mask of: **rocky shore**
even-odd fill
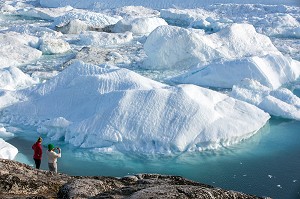
[[[196,182],[178,176],[174,176],[154,174],[142,174],[127,176],[121,178],[98,176],[71,176],[64,174],[54,174],[48,171],[35,169],[28,165],[20,163],[15,161],[0,159],[0,198],[36,199],[53,198],[61,198],[65,199],[70,198],[78,199],[82,198],[105,199],[119,199],[123,198],[132,199],[186,199],[190,198],[205,199],[256,199],[263,198],[234,191],[227,190]]]

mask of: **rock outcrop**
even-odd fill
[[[65,174],[55,174],[48,171],[40,170],[35,169],[25,164],[10,160],[0,159],[0,198],[36,199],[53,198],[85,198],[102,199],[106,198],[115,199],[125,198],[130,199],[148,199],[152,198],[175,199],[186,199],[190,198],[209,199],[217,198],[228,199],[259,199],[260,197],[249,195],[242,193],[233,191],[225,190],[208,185],[196,182],[177,176],[173,176],[154,174],[141,174],[119,178],[113,177],[95,176],[91,177],[85,176],[69,176]]]

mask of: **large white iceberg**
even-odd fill
[[[83,148],[112,148],[122,151],[134,151],[144,153],[168,153],[218,148],[238,142],[256,133],[270,118],[269,114],[254,106],[211,90],[192,85],[184,85],[173,87],[151,80],[126,69],[122,69],[115,67],[104,67],[79,62],[75,62],[58,75],[49,81],[34,88],[21,91],[26,98],[24,102],[17,103],[5,109],[6,115],[0,119],[7,122],[37,125],[42,128],[52,123],[58,119],[60,131],[52,131],[48,136],[54,140],[61,140]]]
[[[1,138],[0,139],[0,158],[13,160],[17,154],[18,153],[18,149],[12,145],[6,142]]]
[[[231,88],[235,85],[240,83],[243,79],[247,78],[255,80],[259,82],[263,85],[273,89],[277,89],[282,85],[289,82],[295,81],[299,77],[300,73],[300,62],[284,56],[281,54],[269,54],[265,56],[258,56],[248,57],[231,61],[220,62],[216,62],[199,68],[193,69],[186,73],[172,79],[173,81],[181,83],[187,83],[194,84],[202,86],[224,88]]]
[[[216,33],[212,34],[205,34],[204,31],[193,29],[187,29],[171,26],[160,26],[149,35],[144,45],[145,51],[148,57],[144,64],[146,68],[156,69],[189,68],[198,65],[203,65],[220,60],[232,60],[244,57],[255,56],[263,56],[271,53],[276,54],[280,54],[280,53],[267,36],[257,33],[252,25],[248,24],[233,24]]]
[[[252,79],[244,79],[240,84],[234,85],[232,91],[230,92],[230,96],[244,101],[252,104],[258,107],[272,115],[275,116],[291,119],[300,120],[300,98],[295,95],[289,90],[286,88],[279,88],[274,90],[267,87]]]

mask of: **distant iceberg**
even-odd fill
[[[5,108],[6,114],[1,120],[12,123],[35,125],[52,140],[62,140],[73,145],[84,148],[113,148],[120,151],[133,151],[143,153],[171,153],[210,149],[231,145],[251,136],[264,126],[270,117],[267,113],[252,105],[211,90],[192,85],[182,85],[171,87],[139,75],[129,70],[115,67],[86,64],[82,62],[75,62],[51,80],[32,88],[20,91],[18,97],[23,96],[23,102],[16,103],[9,107]],[[55,127],[49,134],[44,129]]]
[[[263,85],[268,87],[272,89],[276,89],[286,83],[294,81],[299,77],[300,73],[300,62],[284,56],[281,54],[270,54],[263,56],[254,56],[237,59],[232,61],[216,62],[207,65],[199,68],[192,69],[188,72],[184,74],[177,77],[170,79],[175,82],[182,83],[186,83],[193,84],[201,86],[210,87],[227,88],[231,88],[235,85],[240,83],[243,79],[247,78],[255,80],[259,82]]]
[[[216,33],[210,34],[205,34],[203,30],[193,29],[188,29],[172,26],[160,26],[149,35],[144,45],[144,48],[148,58],[145,60],[144,67],[148,69],[156,69],[160,70],[167,69],[188,69],[198,65],[202,66],[211,63],[219,61],[226,61],[233,60],[245,57],[256,56],[263,56],[271,53],[274,54],[280,54],[280,53],[267,36],[257,33],[252,25],[248,24],[233,24]]]
[[[234,85],[232,90],[229,94],[230,96],[244,101],[252,104],[260,108],[265,111],[274,116],[291,119],[300,120],[300,98],[295,95],[289,90],[285,88],[279,88],[274,90],[267,87],[252,79],[244,79],[240,84]]]

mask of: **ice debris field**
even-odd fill
[[[12,126],[23,125],[33,126],[39,134],[55,142],[60,141],[82,148],[96,148],[108,151],[132,152],[146,154],[171,154],[219,148],[237,143],[257,133],[272,116],[300,120],[300,99],[292,93],[291,85],[298,80],[300,73],[300,10],[296,1],[260,1],[249,1],[247,5],[232,1],[213,1],[209,3],[190,0],[184,1],[130,1],[73,1],[69,0],[9,1],[1,0],[0,5],[0,122],[0,158],[13,159],[19,151],[4,140],[15,135]],[[10,19],[13,23],[7,23]]]

